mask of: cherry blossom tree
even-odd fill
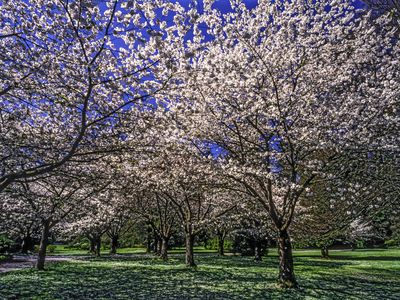
[[[107,191],[105,193],[91,197],[80,207],[82,215],[78,218],[76,218],[64,224],[62,232],[65,236],[78,238],[83,236],[89,240],[89,252],[97,256],[101,256],[101,242],[102,236],[106,233],[109,228],[109,212],[110,206],[106,205]]]
[[[377,18],[356,9],[347,1],[300,1],[260,1],[254,9],[248,9],[241,1],[231,1],[232,12],[223,14],[212,6],[212,1],[205,2],[203,12],[189,11],[193,37],[182,44],[173,66],[176,77],[161,100],[170,99],[169,109],[182,130],[181,138],[211,143],[221,150],[220,174],[236,183],[237,187],[250,198],[259,202],[271,219],[278,233],[279,263],[279,283],[286,288],[298,286],[294,273],[290,232],[291,224],[299,209],[299,200],[319,177],[332,181],[342,176],[348,164],[348,153],[357,154],[361,157],[381,150],[398,151],[399,139],[398,89],[399,77],[398,57],[399,45],[391,18],[384,14]]]
[[[59,223],[64,222],[68,219],[81,215],[81,205],[88,199],[103,191],[109,184],[109,182],[99,180],[99,177],[88,176],[84,177],[82,172],[78,177],[70,168],[67,172],[64,168],[63,172],[52,173],[50,176],[46,176],[32,182],[26,181],[22,183],[13,184],[9,192],[12,198],[19,198],[26,204],[30,206],[30,210],[33,215],[33,220],[37,220],[40,224],[41,230],[41,234],[37,265],[38,270],[43,270],[44,268],[47,247],[49,243],[50,232]]]
[[[40,222],[28,203],[24,202],[22,199],[13,197],[10,193],[6,193],[3,196],[3,201],[0,202],[0,232],[9,236],[14,240],[21,242],[20,251],[25,254],[34,250],[34,241],[39,238],[40,226]]]
[[[363,236],[363,230],[356,230],[354,224],[371,224],[375,217],[392,206],[397,201],[398,181],[399,174],[397,164],[398,159],[391,159],[387,157],[382,162],[382,156],[375,154],[362,159],[356,156],[348,160],[349,164],[340,180],[328,181],[317,178],[315,183],[307,193],[299,199],[299,203],[303,211],[299,213],[293,221],[293,233],[297,241],[307,242],[321,248],[321,256],[325,258],[329,256],[329,248],[335,241],[340,239],[345,241]],[[371,235],[373,231],[378,236],[378,231],[370,229],[368,234]]]
[[[161,246],[155,251],[159,250],[160,257],[164,260],[168,260],[168,243],[171,237],[177,230],[177,219],[178,219],[175,207],[170,199],[161,197],[156,191],[149,190],[150,186],[147,190],[136,194],[133,201],[134,213],[150,228],[161,241]],[[158,247],[158,241],[155,239],[155,247]]]
[[[156,2],[146,1],[133,2],[122,0],[95,2],[90,0],[78,1],[3,1],[0,5],[0,140],[0,193],[13,182],[45,174],[71,161],[74,156],[84,157],[107,153],[122,147],[119,142],[124,139],[124,133],[120,131],[118,125],[122,118],[129,113],[136,103],[146,100],[160,91],[168,80],[168,76],[158,77],[158,62],[170,54],[162,52],[164,40],[160,37],[166,32],[160,26],[156,26],[157,16],[154,11],[159,8]]]

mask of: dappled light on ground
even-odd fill
[[[343,299],[400,299],[400,251],[396,250],[379,251],[333,252],[331,259],[320,259],[315,252],[297,252],[295,259],[296,273],[302,288],[298,290],[281,290],[276,286],[277,270],[277,259],[274,252],[262,262],[254,262],[252,258],[235,256],[218,257],[214,254],[196,254],[198,268],[194,269],[185,268],[182,254],[172,254],[169,262],[164,262],[151,255],[137,254],[98,258],[88,257],[84,259],[50,264],[44,273],[33,269],[10,272],[0,276],[0,299],[7,299],[335,299],[339,297]]]

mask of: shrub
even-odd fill
[[[10,252],[14,247],[14,241],[9,238],[5,235],[0,234],[0,253],[3,252]]]
[[[54,253],[56,249],[56,245],[49,245],[47,248],[48,253]]]
[[[84,243],[80,243],[78,249],[83,250],[87,250],[87,252],[90,248],[90,246],[88,242],[82,242]]]
[[[385,246],[389,247],[393,247],[400,246],[400,240],[393,239],[389,239],[391,240],[388,240],[384,242]]]

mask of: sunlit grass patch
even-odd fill
[[[338,299],[400,299],[400,250],[388,250],[386,251],[352,251],[332,252],[332,259],[320,259],[316,251],[310,251],[308,256],[300,250],[295,256],[296,274],[301,286],[299,290],[281,290],[276,286],[277,270],[277,258],[273,251],[261,262],[254,262],[251,257],[230,256],[219,257],[214,254],[202,253],[196,255],[198,267],[189,269],[185,267],[183,254],[171,254],[167,263],[150,254],[143,254],[96,258],[92,257],[81,260],[49,264],[46,272],[39,272],[33,269],[17,271],[0,275],[0,299],[7,299]]]

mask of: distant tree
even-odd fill
[[[88,176],[85,179],[82,172],[79,177],[75,173],[75,176],[72,169],[64,169],[63,172],[58,172],[31,182],[26,181],[18,184],[13,184],[9,190],[10,198],[18,198],[22,200],[25,205],[29,205],[30,211],[33,216],[32,220],[37,220],[41,228],[41,233],[37,264],[38,270],[43,270],[45,264],[46,250],[49,243],[50,233],[53,228],[58,224],[81,213],[81,207],[89,198],[94,196],[99,193],[107,187],[108,183],[100,181],[99,178]]]

